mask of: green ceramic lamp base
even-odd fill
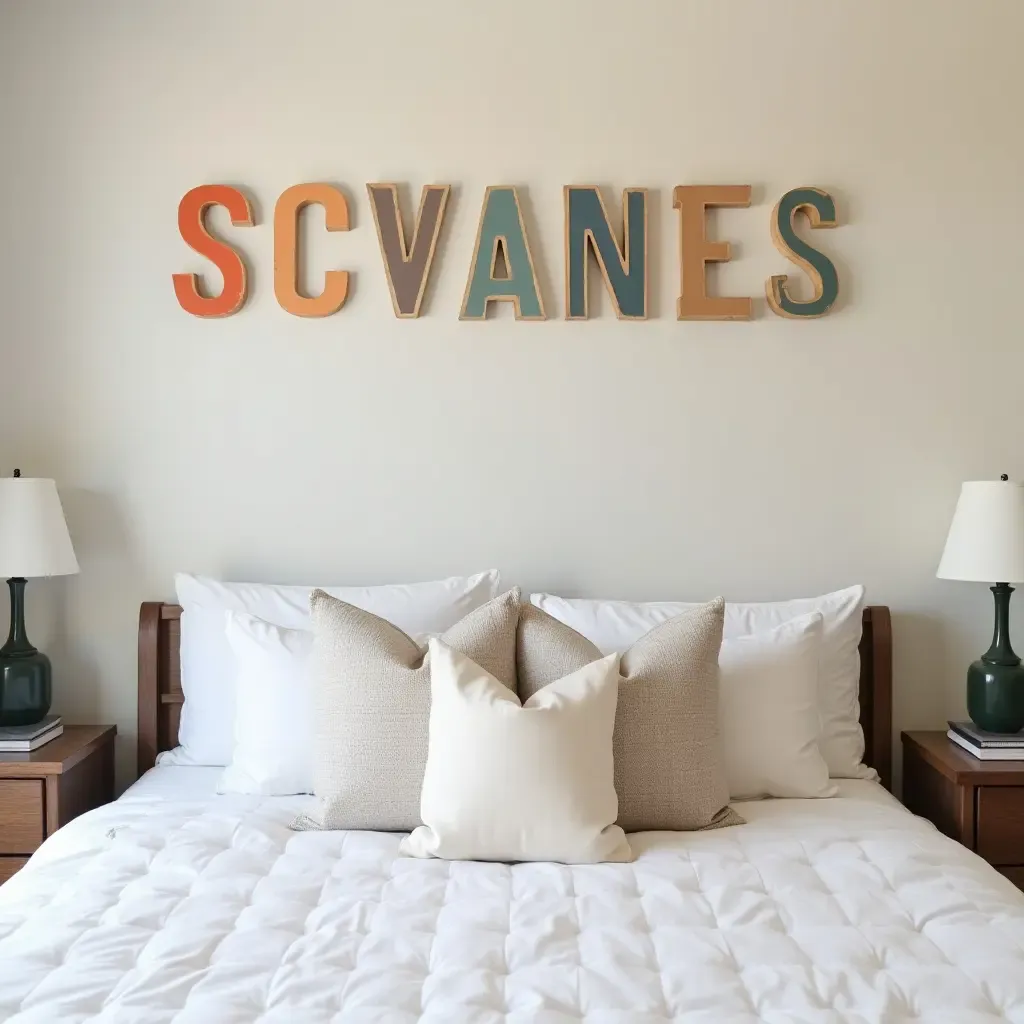
[[[0,649],[0,727],[6,727],[35,724],[42,720],[50,710],[52,686],[50,662],[46,655],[35,649],[27,639],[24,623],[24,578],[15,577],[9,580],[11,612],[11,626],[8,640]]]
[[[998,733],[1014,733],[1024,729],[1024,667],[987,664],[983,659],[972,663],[968,670],[967,681],[967,706],[971,720],[982,729]]]
[[[1004,582],[991,587],[995,601],[995,628],[991,648],[969,667],[967,678],[967,700],[968,712],[973,722],[984,730],[1001,733],[1016,733],[1024,728],[1024,669],[1009,642],[1009,601],[1014,589]]]
[[[0,656],[0,726],[5,727],[35,724],[42,720],[49,711],[51,703],[51,668],[49,658],[37,650],[34,655],[14,658]]]

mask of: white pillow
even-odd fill
[[[402,841],[401,851],[412,856],[499,861],[553,861],[573,864],[632,860],[632,853],[622,829],[614,824],[618,809],[614,781],[612,740],[619,682],[618,655],[609,655],[541,688],[523,705],[506,686],[467,657],[434,638],[429,641],[431,700],[428,754],[421,797],[422,824]]]
[[[217,787],[219,793],[233,792],[266,796],[313,793],[312,712],[312,690],[308,670],[313,643],[313,632],[276,626],[246,613],[225,612],[226,635],[236,662],[236,695],[232,762],[224,769]]]
[[[719,719],[724,749],[724,765],[731,799],[750,799],[765,796],[799,798],[831,797],[836,791],[818,747],[817,671],[822,625],[820,613],[792,620],[770,631],[724,641],[720,655],[721,674]],[[307,668],[313,641],[312,632],[275,626],[249,614],[226,612],[226,634],[236,661],[236,709],[232,760],[220,778],[217,791],[271,796],[313,792],[311,683]]]
[[[821,724],[819,747],[833,778],[878,778],[874,770],[863,764],[864,738],[859,722],[860,641],[865,590],[860,585],[819,597],[776,602],[726,604],[724,632],[725,639],[768,630],[799,616],[818,611],[824,620],[818,676],[818,707]],[[635,602],[561,598],[543,593],[530,595],[532,603],[590,639],[602,652],[623,651],[655,626],[694,606],[686,602]]]
[[[764,797],[813,798],[834,796],[837,790],[818,746],[820,727],[817,700],[818,667],[823,621],[820,612],[794,619],[770,631],[724,640],[720,651],[719,722],[730,798],[736,800]]]
[[[292,628],[309,629],[309,597],[314,587],[227,583],[188,574],[178,574],[175,579],[178,603],[182,606],[180,659],[181,683],[185,699],[179,727],[179,747],[160,755],[160,764],[227,765],[231,759],[234,725],[234,659],[226,636],[224,614],[227,610],[251,614],[273,624]],[[468,577],[454,577],[434,582],[367,587],[322,588],[335,597],[387,619],[409,634],[442,633],[471,611],[497,596],[500,581],[498,572],[493,570]]]

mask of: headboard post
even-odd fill
[[[179,651],[180,647],[180,606],[146,601],[140,607],[138,646],[138,722],[137,771],[139,775],[154,766],[157,754],[176,745],[180,712],[183,702],[180,681]]]
[[[141,775],[154,765],[157,753],[159,695],[159,629],[162,606],[161,602],[145,602],[140,607],[138,643],[138,722],[137,773]]]
[[[892,640],[890,610],[884,606],[869,606],[864,609],[862,638],[860,645],[861,666],[859,695],[860,703],[860,719],[865,741],[865,762],[876,770],[884,787],[891,791],[892,783]]]

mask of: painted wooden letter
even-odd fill
[[[838,275],[834,264],[823,254],[809,245],[796,234],[794,221],[797,213],[804,212],[812,228],[836,226],[836,210],[834,201],[828,193],[813,187],[800,187],[787,192],[776,205],[772,213],[771,232],[774,245],[785,257],[800,266],[807,274],[813,286],[813,298],[806,301],[797,301],[791,298],[786,287],[787,275],[774,275],[766,283],[766,295],[769,306],[776,315],[791,318],[812,318],[827,314],[838,297]]]
[[[648,302],[647,263],[647,190],[640,188],[625,189],[622,196],[623,220],[623,243],[621,247],[613,230],[599,189],[594,186],[565,186],[563,190],[565,211],[565,268],[566,320],[588,319],[588,247],[592,248],[619,319],[646,319]]]
[[[751,185],[709,185],[705,186],[676,186],[673,193],[673,206],[680,211],[680,262],[681,284],[677,308],[677,320],[747,320],[751,319],[752,301],[749,297],[721,297],[707,295],[706,264],[731,260],[731,245],[727,242],[709,241],[706,236],[706,209],[713,206],[730,207],[749,207],[751,198]]]
[[[450,190],[450,185],[427,185],[423,187],[414,225],[411,245],[407,246],[399,204],[397,185],[392,183],[369,183],[367,187],[395,314],[399,318],[414,318],[419,316]]]
[[[485,193],[475,246],[460,316],[460,320],[484,320],[486,316],[488,303],[492,301],[512,301],[516,320],[545,320],[542,299],[521,213],[517,192],[514,186],[488,186]],[[507,277],[497,278],[495,272],[499,247],[502,252],[507,273]]]
[[[275,295],[280,306],[293,315],[305,317],[323,317],[332,314],[341,308],[346,300],[348,291],[348,271],[328,270],[325,275],[324,289],[319,296],[309,297],[300,294],[298,287],[299,258],[298,253],[298,223],[300,211],[307,205],[315,203],[324,206],[326,230],[331,231],[349,230],[348,204],[344,195],[331,185],[323,183],[304,183],[289,187],[279,197],[274,212],[274,283]]]
[[[223,288],[218,296],[205,296],[200,293],[200,276],[190,273],[175,273],[172,277],[176,299],[186,312],[199,317],[224,317],[237,312],[245,303],[247,292],[247,277],[245,264],[236,249],[210,235],[205,224],[206,210],[213,205],[226,206],[234,226],[253,225],[254,221],[249,200],[240,190],[226,185],[202,185],[191,189],[180,201],[178,209],[178,226],[182,239],[194,250],[215,264],[223,275]]]

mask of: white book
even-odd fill
[[[979,748],[970,743],[966,738],[951,729],[947,733],[948,738],[976,758],[985,761],[1024,761],[1024,748]]]
[[[63,726],[59,722],[45,732],[36,735],[29,739],[14,739],[0,738],[0,753],[28,753],[37,749],[63,734]]]

